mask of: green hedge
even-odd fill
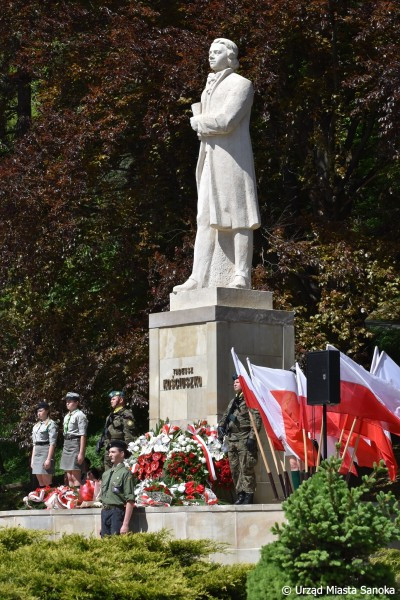
[[[19,528],[0,529],[0,600],[165,600],[169,599],[184,600],[226,600],[244,600],[246,596],[245,586],[247,573],[251,567],[247,565],[224,566],[204,560],[210,552],[221,551],[222,547],[206,540],[191,541],[185,540],[171,540],[167,532],[131,534],[120,536],[113,536],[103,540],[74,535],[65,536],[56,542],[47,540],[45,533]]]
[[[379,594],[365,594],[361,593],[353,594],[327,595],[318,595],[296,594],[296,587],[288,573],[279,567],[276,563],[276,548],[274,543],[262,548],[260,560],[256,567],[249,572],[247,584],[248,595],[247,600],[287,600],[304,600],[308,598],[320,598],[324,600],[396,600],[400,597],[398,593],[394,595]],[[388,550],[379,552],[370,562],[374,563],[377,570],[377,583],[369,583],[367,587],[383,587],[382,578],[387,586],[399,589],[400,577],[400,552],[396,550]],[[282,593],[283,587],[290,587],[291,591],[288,595]],[[393,571],[397,572],[396,583],[393,575]]]
[[[385,494],[381,491],[375,498],[376,502],[365,501],[364,497],[372,488],[383,471],[382,467],[377,467],[369,477],[365,476],[357,488],[349,488],[345,480],[339,473],[341,461],[333,458],[322,463],[318,472],[299,487],[283,505],[287,522],[272,528],[278,539],[273,543],[262,548],[261,559],[248,576],[248,600],[283,600],[282,588],[286,586],[293,591],[285,597],[293,599],[309,597],[301,592],[298,597],[296,587],[322,589],[315,597],[335,598],[326,594],[327,587],[352,588],[395,588],[395,575],[399,572],[400,560],[397,554],[383,554],[373,558],[377,550],[386,548],[392,541],[400,539],[400,511],[398,503],[391,492]],[[376,597],[372,594],[342,594],[342,598],[369,600]],[[389,592],[375,595],[381,600],[397,597]]]

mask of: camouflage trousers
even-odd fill
[[[235,486],[236,492],[255,493],[256,483],[255,468],[257,461],[257,450],[250,452],[246,447],[246,440],[242,441],[234,442],[228,440],[228,457],[233,480]]]

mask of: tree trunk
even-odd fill
[[[23,72],[20,71],[17,82],[17,116],[16,135],[24,135],[30,127],[32,114],[31,103],[31,80],[30,76]]]

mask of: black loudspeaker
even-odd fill
[[[307,353],[307,405],[336,405],[340,403],[340,352],[333,350],[327,350],[325,351],[316,351]]]

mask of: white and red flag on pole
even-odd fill
[[[231,352],[236,372],[238,376],[245,399],[247,407],[258,410],[264,425],[266,432],[272,443],[275,450],[284,451],[284,447],[275,429],[269,419],[274,419],[273,412],[269,411],[266,412],[260,403],[259,395],[254,386],[245,368],[232,347]]]
[[[378,422],[372,423],[362,420],[358,420],[353,433],[350,446],[354,446],[357,435],[361,436],[356,453],[356,460],[359,466],[372,467],[374,462],[378,463],[381,459],[385,463],[391,480],[395,481],[397,473],[397,463],[393,452],[391,440],[389,432],[385,431]],[[352,418],[348,417],[348,424]],[[347,425],[347,432],[349,428]]]
[[[371,362],[370,371],[373,374],[375,374],[375,370],[380,356],[379,349],[376,345],[374,348],[374,350],[373,357]]]
[[[262,406],[267,410],[273,406],[276,414],[275,426],[279,429],[279,436],[285,446],[285,450],[290,454],[292,454],[304,461],[305,459],[303,432],[301,425],[301,413],[297,387],[297,383],[295,375],[290,371],[279,369],[275,369],[253,365],[249,361],[249,366],[254,384],[259,394],[259,398],[262,399]],[[313,466],[315,462],[312,441],[306,438],[308,465]]]
[[[400,366],[396,364],[386,352],[382,351],[380,355],[375,364],[376,365],[371,365],[371,373],[375,376],[379,378],[384,380],[389,383],[398,390],[400,390],[400,370]]]
[[[310,432],[307,411],[307,382],[306,378],[304,374],[300,368],[297,361],[295,366],[296,372],[296,378],[299,404],[300,408],[300,428],[305,430],[306,432]]]
[[[298,388],[299,400],[302,407],[305,413],[304,421],[307,425],[306,429],[313,437],[321,433],[323,407],[319,405],[315,406],[311,406],[307,405],[307,379],[297,363],[296,364],[296,376]],[[327,413],[327,456],[337,456],[336,444],[341,436],[341,430],[340,421],[346,421],[346,415]],[[344,455],[340,472],[347,473],[349,469],[351,461],[350,453],[347,451],[345,457]],[[358,474],[353,466],[350,470],[356,475]]]
[[[400,436],[400,396],[399,391],[386,381],[373,375],[344,354],[340,352],[340,405],[328,405],[327,410],[331,412],[344,413],[373,423],[379,421],[383,428]],[[332,346],[328,345],[328,349],[337,350]]]

